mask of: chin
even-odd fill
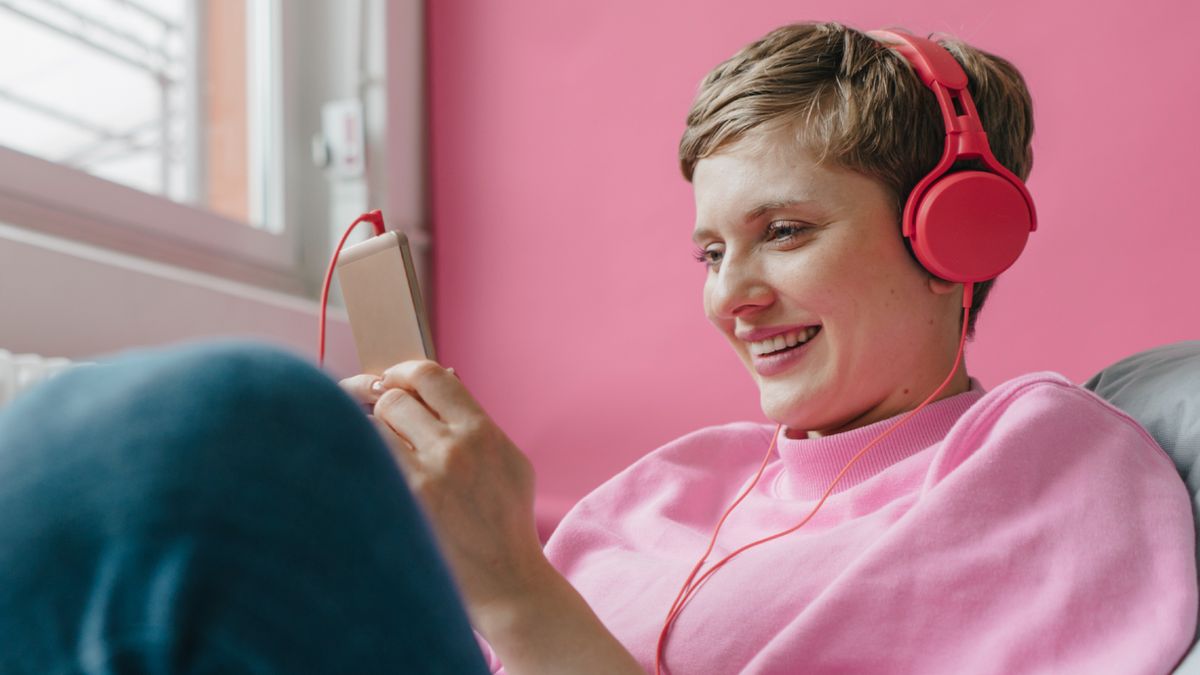
[[[811,406],[802,395],[780,396],[778,392],[773,393],[760,389],[760,406],[765,416],[773,422],[783,424],[789,428],[801,428],[811,421],[812,414]]]
[[[829,395],[817,391],[813,391],[808,387],[790,387],[785,390],[781,382],[774,387],[762,388],[760,382],[760,407],[767,418],[775,423],[782,424],[789,430],[806,432],[824,430],[841,424],[836,410],[829,407]]]

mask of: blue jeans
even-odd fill
[[[75,368],[0,409],[0,673],[487,673],[460,599],[423,518],[385,445],[359,407],[322,373],[297,358],[268,347],[234,343],[217,343],[130,354],[100,365]]]

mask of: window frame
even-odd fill
[[[286,229],[278,235],[203,209],[102,179],[75,169],[0,146],[0,222],[124,252],[282,291],[299,294],[303,291],[294,250],[295,233]]]

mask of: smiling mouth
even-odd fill
[[[790,333],[785,336],[778,336],[774,339],[750,344],[751,355],[756,358],[768,357],[786,353],[798,349],[809,342],[821,332],[822,327],[818,325],[796,333]]]

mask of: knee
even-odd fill
[[[315,411],[344,412],[355,407],[331,380],[309,363],[281,349],[260,343],[236,341],[220,341],[151,351],[114,361],[106,375],[97,370],[90,373],[98,387],[111,387],[113,402],[172,417],[180,424],[190,424],[214,430],[252,426],[283,418],[294,421],[311,416]]]
[[[354,531],[347,521],[368,523],[380,505],[407,499],[402,479],[386,447],[357,405],[318,369],[283,351],[262,345],[224,342],[141,352],[64,374],[13,402],[0,421],[0,542],[17,542],[25,560],[51,559],[62,551],[48,550],[65,542],[81,550],[103,550],[109,542],[142,538],[151,532],[194,532],[203,540],[240,531],[239,541],[287,540],[278,547],[302,546],[307,537]]]
[[[0,574],[14,588],[37,588],[69,627],[90,610],[96,594],[88,588],[110,588],[137,625],[144,613],[155,608],[156,569],[177,569],[168,553],[188,551],[184,585],[201,606],[188,616],[236,614],[249,598],[264,596],[263,603],[302,609],[275,613],[288,619],[346,604],[345,615],[321,625],[353,625],[397,615],[394,606],[376,601],[376,593],[422,554],[432,570],[439,566],[421,516],[384,444],[357,405],[326,376],[301,359],[269,346],[223,342],[142,352],[70,372],[14,401],[0,417]],[[307,601],[307,589],[341,588],[357,604],[331,603],[323,596]],[[14,617],[29,616],[18,595],[0,596],[0,613]],[[114,583],[92,584],[115,565]]]
[[[278,348],[256,343],[229,341],[189,346],[150,356],[133,384],[141,390],[132,395],[137,406],[171,417],[194,433],[232,437],[239,446],[254,438],[278,438],[284,443],[288,437],[313,433],[315,427],[335,426],[362,417],[358,408],[333,381],[306,361]]]
[[[332,381],[302,359],[269,345],[237,341],[221,341],[131,352],[93,366],[80,367],[62,375],[13,402],[0,429],[0,440],[7,440],[6,446],[66,444],[113,435],[142,440],[154,434],[191,435],[236,434],[267,425],[298,421],[317,416],[345,414],[356,408]]]
[[[36,501],[45,504],[56,494],[80,496],[80,492],[110,496],[119,491],[129,503],[171,507],[181,496],[209,492],[205,485],[223,485],[219,492],[226,497],[254,481],[292,473],[297,481],[329,471],[333,452],[347,447],[347,455],[365,455],[375,466],[386,462],[386,451],[356,404],[331,380],[307,362],[280,349],[253,343],[227,341],[142,351],[69,372],[13,401],[0,419],[0,478],[21,477],[20,484],[40,493]]]

